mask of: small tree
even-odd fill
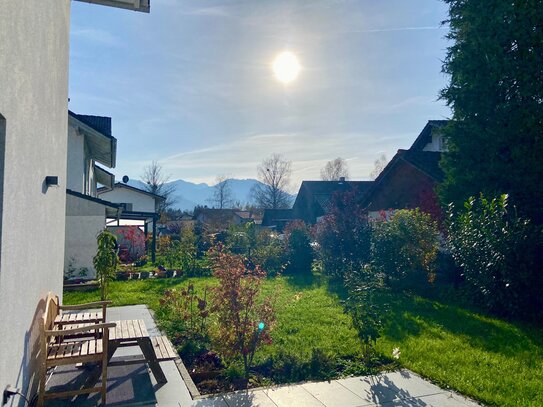
[[[234,198],[231,186],[231,180],[225,175],[219,175],[216,179],[216,183],[213,187],[213,193],[212,197],[207,200],[213,207],[220,209],[229,208],[234,204]]]
[[[274,154],[266,159],[257,167],[258,177],[260,182],[254,186],[251,192],[255,203],[258,208],[271,209],[278,209],[290,207],[291,197],[288,193],[290,179],[292,162],[285,160],[280,154]]]
[[[95,268],[101,291],[101,300],[103,301],[107,299],[108,295],[109,282],[115,277],[117,267],[119,260],[116,252],[117,248],[116,237],[105,229],[97,236],[98,249],[96,254],[93,259],[93,264]]]
[[[186,225],[181,228],[179,246],[179,258],[182,268],[190,274],[194,274],[196,267],[197,251],[197,237],[194,231],[194,227],[191,225]]]
[[[213,260],[213,274],[219,281],[218,287],[213,288],[212,310],[217,316],[218,331],[215,338],[216,345],[222,354],[228,358],[240,358],[243,363],[246,378],[248,378],[256,349],[262,344],[271,344],[270,332],[275,322],[275,315],[272,303],[271,297],[259,298],[261,294],[261,285],[266,273],[258,266],[251,268],[247,267],[245,260],[240,256],[225,252],[220,248],[214,249],[211,256]]]

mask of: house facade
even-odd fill
[[[151,230],[151,261],[155,262],[156,251],[157,223],[159,219],[159,215],[158,211],[161,203],[165,198],[161,196],[132,186],[125,183],[118,182],[113,185],[113,188],[102,187],[98,189],[97,193],[99,198],[117,204],[122,211],[121,215],[108,221],[108,227],[121,226],[133,226],[142,227],[146,237]],[[114,232],[118,229],[112,228],[110,230]]]
[[[435,190],[437,185],[443,180],[443,173],[439,165],[441,154],[447,150],[441,129],[446,125],[447,121],[436,121],[432,120],[427,123],[411,147],[407,150],[399,150],[379,175],[363,200],[363,204],[368,210],[370,217],[377,218],[390,215],[394,210],[419,208],[423,211],[431,214],[437,219],[441,219],[441,211]]]
[[[43,0],[37,1],[3,0],[0,10],[0,130],[0,324],[2,331],[0,338],[0,388],[4,389],[9,385],[19,388],[30,399],[36,393],[39,344],[39,319],[44,309],[45,297],[49,291],[62,295],[66,198],[68,78],[70,13],[71,0]],[[149,5],[148,1],[109,0],[107,5],[130,7]],[[10,401],[11,405],[23,405],[24,401],[15,397]]]
[[[97,198],[97,191],[98,185],[111,189],[114,184],[114,175],[103,168],[98,164],[111,168],[115,167],[117,140],[111,135],[111,118],[98,116],[81,115],[68,111],[68,144],[67,159],[65,248],[64,271],[65,276],[69,278],[92,278],[96,275],[93,264],[93,259],[97,250],[97,236],[106,226],[106,218],[117,218],[121,212],[119,205]]]

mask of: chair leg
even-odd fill
[[[107,354],[105,351],[102,360],[102,374],[101,395],[101,404],[104,405],[106,404],[107,384],[107,366],[108,362],[107,358]]]

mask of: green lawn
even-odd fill
[[[543,330],[523,326],[484,316],[459,307],[404,294],[395,294],[385,299],[391,304],[385,319],[388,323],[383,337],[379,340],[377,348],[383,355],[390,356],[394,347],[400,347],[401,354],[399,362],[404,366],[430,379],[443,387],[449,387],[490,405],[501,406],[543,406]],[[264,286],[265,292],[274,294],[277,301],[277,326],[273,333],[274,343],[259,355],[260,359],[284,350],[307,358],[313,348],[319,348],[332,355],[343,359],[355,358],[361,351],[355,330],[351,326],[349,317],[343,313],[338,295],[323,281],[297,281],[291,278],[269,279]],[[146,304],[156,311],[162,292],[167,288],[186,284],[187,280],[170,279],[154,280],[111,282],[111,299],[115,305]],[[98,300],[98,291],[85,292],[68,292],[64,294],[64,303],[72,304]],[[216,283],[213,278],[191,278],[197,288]]]

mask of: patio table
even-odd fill
[[[149,337],[144,321],[140,320],[128,320],[114,321],[116,324],[115,328],[111,328],[109,333],[108,366],[125,365],[147,362],[157,382],[162,384],[168,382],[161,367],[159,361],[176,359],[178,356],[167,338],[162,336]],[[143,354],[143,358],[139,357],[132,357],[111,361],[116,350],[121,347],[131,347],[138,346],[141,350]]]

